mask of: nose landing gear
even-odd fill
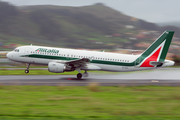
[[[25,73],[28,74],[29,72],[29,70],[25,70]]]
[[[29,72],[29,68],[30,64],[28,63],[29,64],[25,64],[27,65],[27,69],[25,71],[26,74],[30,73]]]

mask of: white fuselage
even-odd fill
[[[133,63],[137,62],[135,60],[141,55],[134,55],[122,54],[106,52],[89,51],[83,50],[68,49],[60,48],[49,47],[35,46],[24,46],[16,48],[14,51],[8,53],[7,56],[9,59],[15,61],[24,63],[37,64],[48,65],[48,63],[54,61],[63,62],[86,58],[90,59],[90,63],[87,63],[93,65],[94,65],[100,68],[99,70],[106,71],[123,72],[130,71],[143,70],[154,69],[157,67],[141,67],[137,65],[133,64]],[[174,65],[174,62],[169,60],[165,60],[166,63],[165,64],[164,63],[162,67],[170,66]]]

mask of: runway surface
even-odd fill
[[[94,73],[90,73],[88,78],[83,78],[80,80],[77,79],[75,75],[13,75],[5,76],[1,75],[0,78],[0,84],[5,85],[42,85],[55,86],[59,85],[70,86],[86,86],[95,83],[99,84],[101,86],[131,86],[148,85],[152,85],[171,86],[180,86],[180,68],[165,68],[167,69],[162,69],[147,71],[125,73],[112,73],[104,74]]]

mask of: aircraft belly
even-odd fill
[[[31,58],[30,57],[31,61],[30,63],[39,64],[46,65],[51,61],[53,60],[45,59],[35,58]]]
[[[97,64],[93,64],[101,68],[102,71],[109,71],[118,72],[122,72],[129,71],[131,69],[132,71],[132,68],[128,67],[121,66],[111,65],[107,65]]]
[[[149,68],[151,67],[146,67],[140,68],[142,67],[128,66],[121,66],[109,65],[95,64],[93,64],[101,68],[102,71],[106,71],[119,72],[124,72],[133,71],[137,71],[146,70],[155,69],[155,67],[151,68],[153,67]]]
[[[91,64],[90,64],[86,66],[81,68],[83,70],[101,70],[101,68],[95,65]]]

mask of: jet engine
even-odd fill
[[[71,66],[69,66],[65,64],[54,62],[49,62],[48,67],[49,72],[58,73],[68,72],[73,71],[76,69]]]
[[[64,72],[66,68],[65,64],[58,63],[54,62],[49,62],[48,67],[49,72],[58,73],[63,73]]]

